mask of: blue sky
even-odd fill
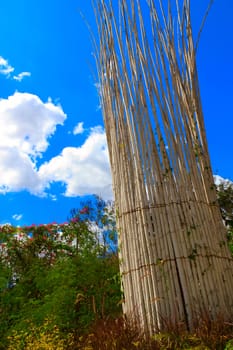
[[[42,0],[38,1],[26,0],[8,0],[0,3],[0,199],[0,224],[9,222],[15,225],[34,224],[65,221],[71,209],[77,207],[84,195],[96,193],[107,199],[112,199],[111,180],[106,142],[101,112],[93,75],[94,63],[91,44],[88,31],[79,13],[80,9],[84,13],[89,22],[95,24],[90,0]],[[206,129],[213,172],[233,181],[232,142],[233,120],[232,106],[233,96],[233,70],[232,66],[233,50],[233,4],[232,0],[215,0],[200,41],[198,53],[198,67]],[[208,0],[192,0],[193,25],[196,33],[208,3]]]

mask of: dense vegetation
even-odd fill
[[[93,201],[85,203],[78,209],[72,210],[68,223],[60,225],[55,224],[25,227],[21,228],[3,224],[0,229],[0,349],[16,350],[21,349],[104,349],[187,349],[191,348],[200,349],[233,349],[233,341],[231,337],[233,330],[233,324],[224,324],[220,319],[214,323],[208,318],[198,325],[194,334],[188,334],[182,331],[182,326],[174,328],[168,322],[168,333],[155,335],[152,339],[145,339],[139,332],[135,326],[124,320],[121,314],[121,305],[123,297],[120,287],[120,279],[116,243],[116,229],[112,206],[97,198]],[[229,244],[233,254],[233,187],[229,185],[219,185],[218,190],[218,197],[224,219],[228,228]]]
[[[233,184],[230,182],[221,182],[217,187],[217,192],[218,200],[220,207],[223,219],[227,228],[228,236],[228,240],[230,249],[233,256]]]

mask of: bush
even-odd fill
[[[75,216],[71,217],[70,222],[62,225],[52,224],[17,228],[7,225],[1,227],[0,234],[1,247],[0,252],[0,309],[0,336],[1,342],[0,349],[6,349],[9,342],[11,347],[16,337],[19,344],[34,342],[34,329],[38,330],[45,329],[45,320],[50,320],[46,325],[46,331],[40,341],[46,342],[47,338],[52,340],[54,335],[54,329],[59,329],[60,334],[82,334],[87,332],[92,323],[109,315],[118,316],[121,312],[121,307],[119,303],[121,299],[118,260],[116,252],[111,252],[108,246],[111,242],[100,236],[104,233],[103,225],[99,226],[97,219],[94,228],[90,219],[89,212],[94,216],[94,210],[86,206],[78,211],[76,211]],[[37,343],[33,344],[33,349],[36,349]],[[29,326],[31,327],[30,334],[28,332]]]
[[[233,256],[233,184],[230,182],[223,182],[216,186],[217,192],[217,196],[222,216],[228,231],[228,243],[232,254]]]
[[[73,347],[73,337],[71,334],[65,335],[61,333],[57,326],[51,326],[51,325],[49,320],[45,320],[42,326],[37,327],[33,324],[29,324],[28,327],[30,330],[13,331],[11,336],[7,337],[9,342],[7,349],[10,350],[55,350],[62,350],[68,347]]]

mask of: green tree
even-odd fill
[[[216,186],[217,192],[217,196],[222,216],[228,231],[228,239],[229,245],[232,253],[233,255],[233,184],[230,182],[223,182]]]
[[[16,331],[25,333],[31,326],[40,327],[48,320],[47,328],[57,326],[61,332],[79,334],[85,331],[94,322],[100,318],[113,317],[121,313],[120,303],[121,297],[117,251],[110,252],[101,236],[104,232],[102,225],[98,230],[97,220],[93,231],[91,210],[85,205],[81,209],[77,209],[69,222],[62,225],[55,224],[24,227],[20,229],[7,225],[0,228],[0,283],[0,349],[6,349],[7,337],[12,335]],[[107,211],[103,210],[104,219],[107,225]]]

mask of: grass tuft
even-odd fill
[[[77,344],[71,349],[90,350],[160,350],[186,349],[207,350],[233,350],[233,324],[224,322],[220,316],[214,321],[207,317],[197,321],[193,331],[191,332],[186,331],[182,325],[174,326],[169,325],[167,330],[155,334],[151,336],[146,336],[142,334],[137,327],[137,325],[131,321],[126,321],[123,317],[115,319],[110,319],[98,320],[93,326],[89,334],[78,339],[73,343]]]

